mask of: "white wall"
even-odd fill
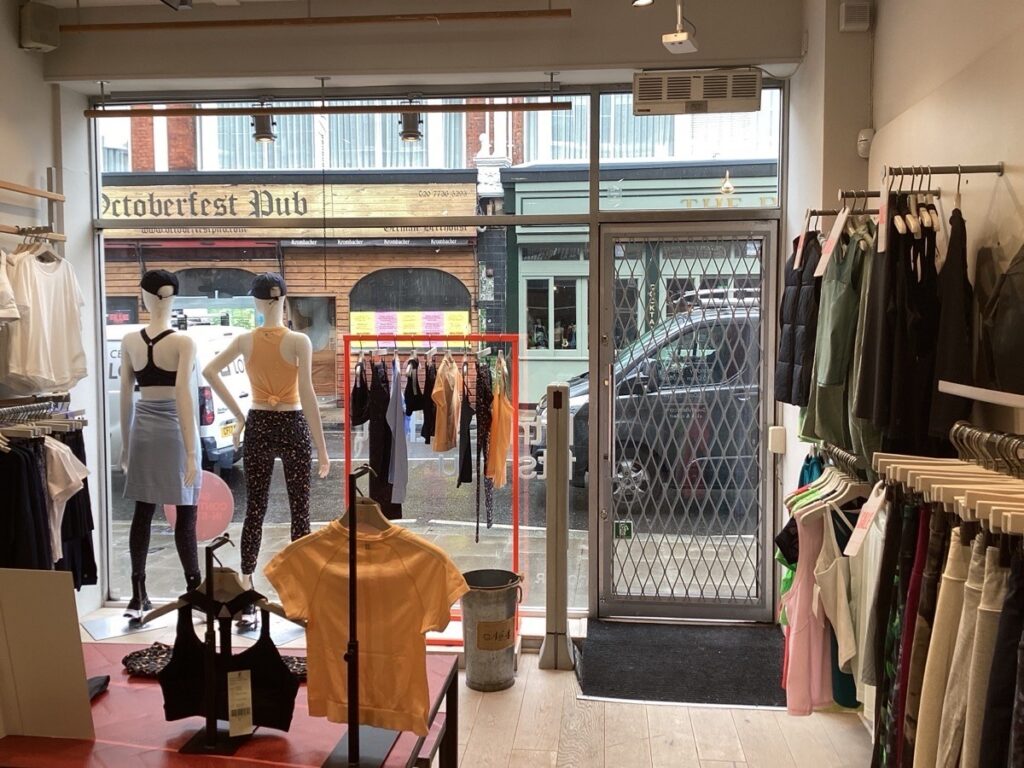
[[[969,262],[972,272],[978,246],[1000,244],[1007,259],[1013,257],[1024,242],[1024,98],[1020,87],[1024,79],[1024,47],[1019,43],[1024,29],[1024,5],[1016,0],[976,0],[970,4],[949,0],[879,0],[875,58],[875,114],[877,134],[870,159],[870,178],[879,179],[883,165],[1007,163],[1005,176],[964,176],[962,209],[967,225]],[[977,422],[998,428],[1024,431],[1024,414],[994,407],[975,412]],[[947,176],[937,180],[944,193],[941,202],[948,218],[957,177]],[[928,44],[906,45],[909,39],[926,40]]]
[[[90,425],[86,432],[88,463],[94,474],[91,486],[94,517],[99,527],[107,517],[98,492],[101,483],[95,469],[103,466],[96,451],[104,431],[96,407],[96,370],[93,340],[96,336],[96,280],[90,228],[90,189],[87,145],[82,134],[86,127],[81,115],[84,103],[79,96],[72,105],[62,101],[60,89],[46,83],[43,76],[44,56],[18,49],[18,3],[0,4],[0,179],[45,189],[47,167],[58,167],[69,200],[64,209],[64,230],[70,237],[64,254],[74,267],[86,300],[83,332],[89,359],[89,377],[72,392],[72,406],[77,409],[84,409]],[[0,191],[0,222],[19,225],[38,225],[46,221],[45,201]],[[100,605],[100,587],[90,587],[78,593],[79,613],[88,611]],[[58,116],[63,106],[74,111],[67,122],[70,131],[62,148]],[[0,235],[0,247],[14,247],[18,239]],[[95,542],[99,557],[99,529]]]

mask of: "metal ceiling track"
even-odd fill
[[[435,25],[454,22],[476,22],[569,19],[572,15],[571,8],[553,9],[427,13],[349,15],[343,16],[317,16],[249,19],[210,19],[183,21],[81,23],[60,25],[60,33],[110,32],[185,31],[278,27],[308,27],[342,25],[411,23],[429,23]]]
[[[193,107],[171,107],[164,109],[146,108],[92,108],[84,110],[85,118],[169,117],[262,116],[372,114],[435,113],[457,114],[511,112],[554,112],[571,110],[573,104],[564,101],[552,102],[461,104],[428,104],[413,102],[409,103],[380,105],[364,104],[329,104],[305,106],[272,106],[254,105],[250,107],[230,107],[205,109]]]

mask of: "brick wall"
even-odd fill
[[[131,121],[131,170],[136,172],[155,171],[153,125],[153,117],[133,117]]]
[[[169,117],[167,121],[168,147],[168,171],[178,171],[197,170],[197,125],[198,119],[193,117]],[[192,106],[190,105],[174,105],[178,106]]]

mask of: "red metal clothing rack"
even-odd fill
[[[344,419],[345,475],[346,479],[352,471],[352,430],[349,400],[352,389],[352,357],[353,345],[372,344],[420,346],[424,345],[453,347],[459,345],[468,348],[469,344],[509,344],[511,349],[507,358],[510,380],[510,398],[513,406],[512,451],[512,571],[520,573],[519,539],[520,509],[519,444],[519,364],[518,352],[520,341],[518,334],[496,333],[428,336],[424,335],[343,334],[344,356]],[[461,645],[461,641],[438,639],[429,641],[435,645]]]

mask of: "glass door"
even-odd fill
[[[767,420],[763,397],[768,379],[763,349],[769,348],[769,308],[774,307],[775,222],[743,222],[601,227],[600,395],[598,464],[599,615],[768,620],[771,616],[772,586],[770,560],[771,515],[765,437]]]

